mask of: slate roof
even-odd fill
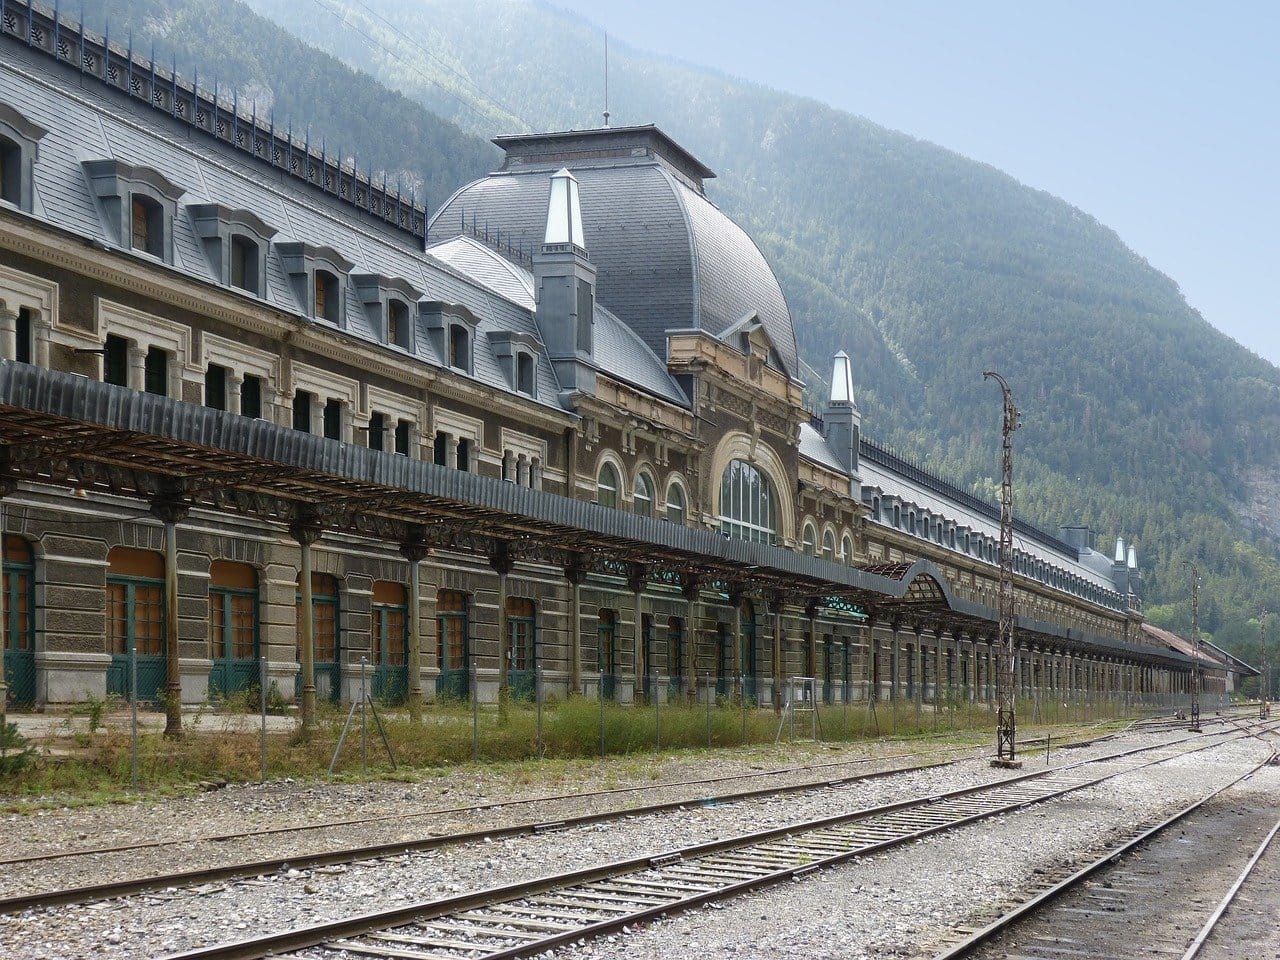
[[[539,334],[533,315],[532,277],[526,271],[468,237],[424,253],[412,237],[299,180],[288,177],[241,151],[110,87],[83,77],[39,52],[0,35],[0,99],[49,132],[41,139],[34,175],[33,215],[49,224],[114,248],[124,256],[144,256],[124,247],[107,224],[80,164],[85,160],[114,159],[157,170],[183,190],[173,225],[173,263],[168,268],[147,257],[149,263],[207,283],[221,283],[184,208],[214,202],[250,212],[278,231],[267,251],[263,299],[275,308],[335,330],[334,326],[311,317],[297,298],[274,244],[293,240],[330,247],[354,264],[352,273],[371,273],[404,279],[426,299],[464,304],[480,319],[473,354],[473,377],[485,385],[511,393],[515,390],[499,366],[487,336],[492,330]],[[598,364],[608,374],[684,407],[689,401],[651,349],[605,309],[597,310]],[[362,340],[381,343],[352,284],[346,284],[345,333]],[[538,400],[561,407],[560,388],[549,361],[538,358]],[[421,327],[416,342],[416,359],[435,366],[445,365]]]
[[[597,302],[594,311],[594,345],[597,366],[611,377],[686,408],[691,406],[689,398],[670,374],[662,360],[623,322]],[[534,278],[529,271],[472,237],[458,236],[430,247],[428,252],[481,285],[497,293],[528,312],[534,311]]]
[[[791,317],[776,277],[752,239],[722,211],[653,157],[575,159],[553,154],[544,162],[525,162],[476,181],[456,192],[432,218],[428,235],[435,241],[465,233],[464,222],[499,232],[504,240],[531,252],[542,246],[551,171],[567,165],[578,180],[587,252],[597,268],[597,299],[635,331],[659,357],[666,357],[666,331],[674,329],[700,329],[716,336],[749,313],[757,313],[777,348],[785,372],[796,375],[799,356]]]

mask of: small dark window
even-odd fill
[[[15,360],[24,363],[32,363],[34,354],[33,347],[33,333],[32,312],[26,308],[19,308],[16,324]]]
[[[340,294],[338,278],[332,273],[322,270],[316,270],[314,277],[314,295],[315,301],[314,316],[324,319],[335,324],[339,322],[340,312]]]
[[[457,459],[457,468],[465,472],[469,471],[471,461],[472,445],[472,441],[467,438],[460,438],[458,442]]]
[[[259,252],[257,243],[244,235],[234,235],[231,240],[230,255],[230,286],[256,293],[260,293],[259,272]]]
[[[395,444],[395,453],[405,456],[408,456],[410,452],[410,440],[412,424],[409,420],[399,420],[396,425],[394,438]]]
[[[159,203],[148,197],[134,193],[131,198],[131,245],[133,249],[141,251],[158,258],[164,258],[163,236],[164,230],[164,218],[163,209]]]
[[[433,450],[433,462],[439,466],[447,466],[447,451],[448,439],[447,435],[442,432],[437,432],[434,439]]]
[[[384,449],[384,435],[386,420],[385,415],[379,412],[373,412],[370,417],[368,428],[368,448],[380,451]]]
[[[593,342],[593,287],[588,281],[580,279],[577,284],[577,310],[578,314],[577,349],[584,353],[591,353]]]
[[[165,351],[154,346],[149,348],[145,356],[144,367],[145,376],[144,387],[146,392],[158,395],[167,396],[169,383],[169,354]]]
[[[409,326],[408,309],[404,302],[395,299],[388,301],[387,324],[386,340],[388,344],[408,348],[408,330]]]
[[[246,375],[243,380],[241,391],[241,415],[253,418],[262,418],[262,378],[252,375]]]
[[[104,363],[104,381],[108,383],[123,386],[128,386],[128,359],[129,345],[127,339],[114,335],[108,335],[105,340]]]
[[[293,402],[292,418],[294,430],[310,433],[311,429],[311,411],[315,399],[313,394],[302,390],[296,390]]]
[[[516,388],[518,392],[531,396],[535,393],[534,360],[530,354],[521,352],[517,354],[517,367]]]
[[[213,409],[225,411],[227,407],[227,368],[218,365],[210,364],[206,372],[205,381],[205,405]]]
[[[0,137],[0,199],[16,206],[21,204],[23,167],[22,162],[22,152],[18,144],[8,138]]]
[[[459,324],[452,324],[449,330],[449,365],[454,368],[468,372],[471,370],[470,357],[470,337],[466,328]]]
[[[342,402],[335,399],[328,399],[323,410],[323,426],[324,436],[329,439],[336,440],[342,439]]]

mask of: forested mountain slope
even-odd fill
[[[611,107],[616,123],[656,122],[719,172],[708,193],[755,236],[782,280],[818,393],[830,353],[843,346],[854,358],[867,429],[982,493],[992,492],[999,395],[980,373],[995,366],[1011,380],[1026,420],[1019,440],[1018,510],[1044,526],[1082,519],[1109,537],[1121,532],[1139,543],[1155,620],[1186,626],[1184,559],[1198,558],[1207,573],[1203,621],[1210,630],[1242,621],[1280,587],[1274,542],[1248,531],[1232,506],[1247,497],[1242,476],[1272,474],[1280,457],[1280,371],[1217,331],[1186,304],[1177,287],[1089,215],[986,166],[822,104],[611,43]],[[272,89],[277,110],[381,169],[412,171],[433,198],[497,163],[496,153],[456,128],[484,137],[521,130],[597,126],[601,107],[600,30],[576,16],[523,0],[249,0],[260,13],[367,76],[297,44],[232,0],[89,0],[90,26],[111,8],[114,37],[126,29],[206,71],[218,68],[226,83]],[[405,95],[380,94],[370,76]]]

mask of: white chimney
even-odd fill
[[[552,176],[544,245],[570,244],[585,249],[579,194],[579,186],[577,180],[567,168],[563,168]]]

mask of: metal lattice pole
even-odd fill
[[[1269,699],[1269,674],[1267,640],[1267,619],[1268,611],[1263,607],[1260,619],[1261,671],[1259,686],[1260,700],[1260,719],[1268,719],[1270,714]]]
[[[1197,566],[1194,562],[1186,563],[1190,570],[1192,593],[1192,623],[1191,630],[1192,638],[1191,699],[1189,715],[1189,731],[1199,732],[1201,728],[1200,717],[1200,707],[1201,681],[1199,661],[1201,641],[1198,622],[1198,603],[1200,580]]]
[[[1020,425],[1020,415],[1015,405],[1009,384],[999,373],[988,371],[983,374],[984,379],[994,379],[1000,387],[1003,401],[1002,444],[1001,511],[999,556],[999,627],[1000,649],[999,672],[999,704],[997,718],[997,764],[1016,764],[1016,711],[1014,672],[1014,631],[1015,621],[1013,585],[1013,434]]]

